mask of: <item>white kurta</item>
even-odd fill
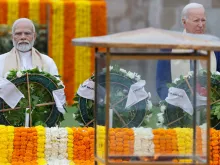
[[[32,64],[32,60],[30,52],[26,53],[20,53],[21,67],[20,69],[23,70],[31,69],[33,68]],[[58,70],[56,65],[52,58],[49,57],[49,56],[41,54],[42,55],[42,59],[47,66],[48,66],[49,70],[48,72],[52,75],[58,75]],[[4,66],[8,64],[5,64],[5,59],[6,57],[9,53],[5,53],[5,54],[0,55],[0,77],[4,77],[3,73],[4,67]]]
[[[173,83],[175,79],[180,77],[180,75],[186,76],[191,69],[190,68],[190,60],[171,60],[171,78]],[[210,57],[211,65],[210,71],[215,73],[217,65],[215,54],[212,50]],[[193,50],[181,49],[173,49],[172,52],[177,53],[188,53],[193,52]],[[198,63],[198,69],[204,69],[201,64],[199,60]],[[206,52],[204,51],[199,51],[202,53],[206,54]],[[183,33],[184,35],[186,32],[186,30],[184,30]]]

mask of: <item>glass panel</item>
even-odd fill
[[[96,125],[97,131],[97,156],[104,159],[105,140],[108,140],[108,161],[113,162],[126,162],[131,161],[136,164],[143,161],[152,164],[166,162],[170,164],[185,163],[198,163],[205,164],[207,159],[207,97],[207,74],[206,69],[199,68],[199,61],[189,60],[162,61],[138,59],[135,56],[131,59],[110,60],[110,72],[109,77],[110,81],[106,82],[106,69],[99,69],[97,80],[98,84],[97,89],[97,121]],[[106,96],[109,96],[110,107],[108,120],[105,120]],[[109,129],[107,130],[105,122],[109,121]],[[106,88],[107,83],[110,87],[109,94]],[[154,64],[154,67],[148,68],[148,64]],[[105,137],[106,130],[108,133],[108,137]],[[196,63],[198,67],[193,67]],[[97,66],[105,66],[100,64]]]

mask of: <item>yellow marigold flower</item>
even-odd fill
[[[37,160],[38,165],[46,165],[47,163],[45,159],[42,158]]]

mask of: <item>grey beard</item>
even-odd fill
[[[17,42],[17,45],[13,39],[13,45],[18,51],[25,52],[30,51],[34,44],[34,40],[30,41],[32,42],[19,44]]]

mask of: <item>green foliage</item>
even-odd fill
[[[0,54],[6,53],[7,52],[11,50],[13,46],[11,39],[11,35],[9,31],[10,31],[10,27],[7,25],[0,25]]]

